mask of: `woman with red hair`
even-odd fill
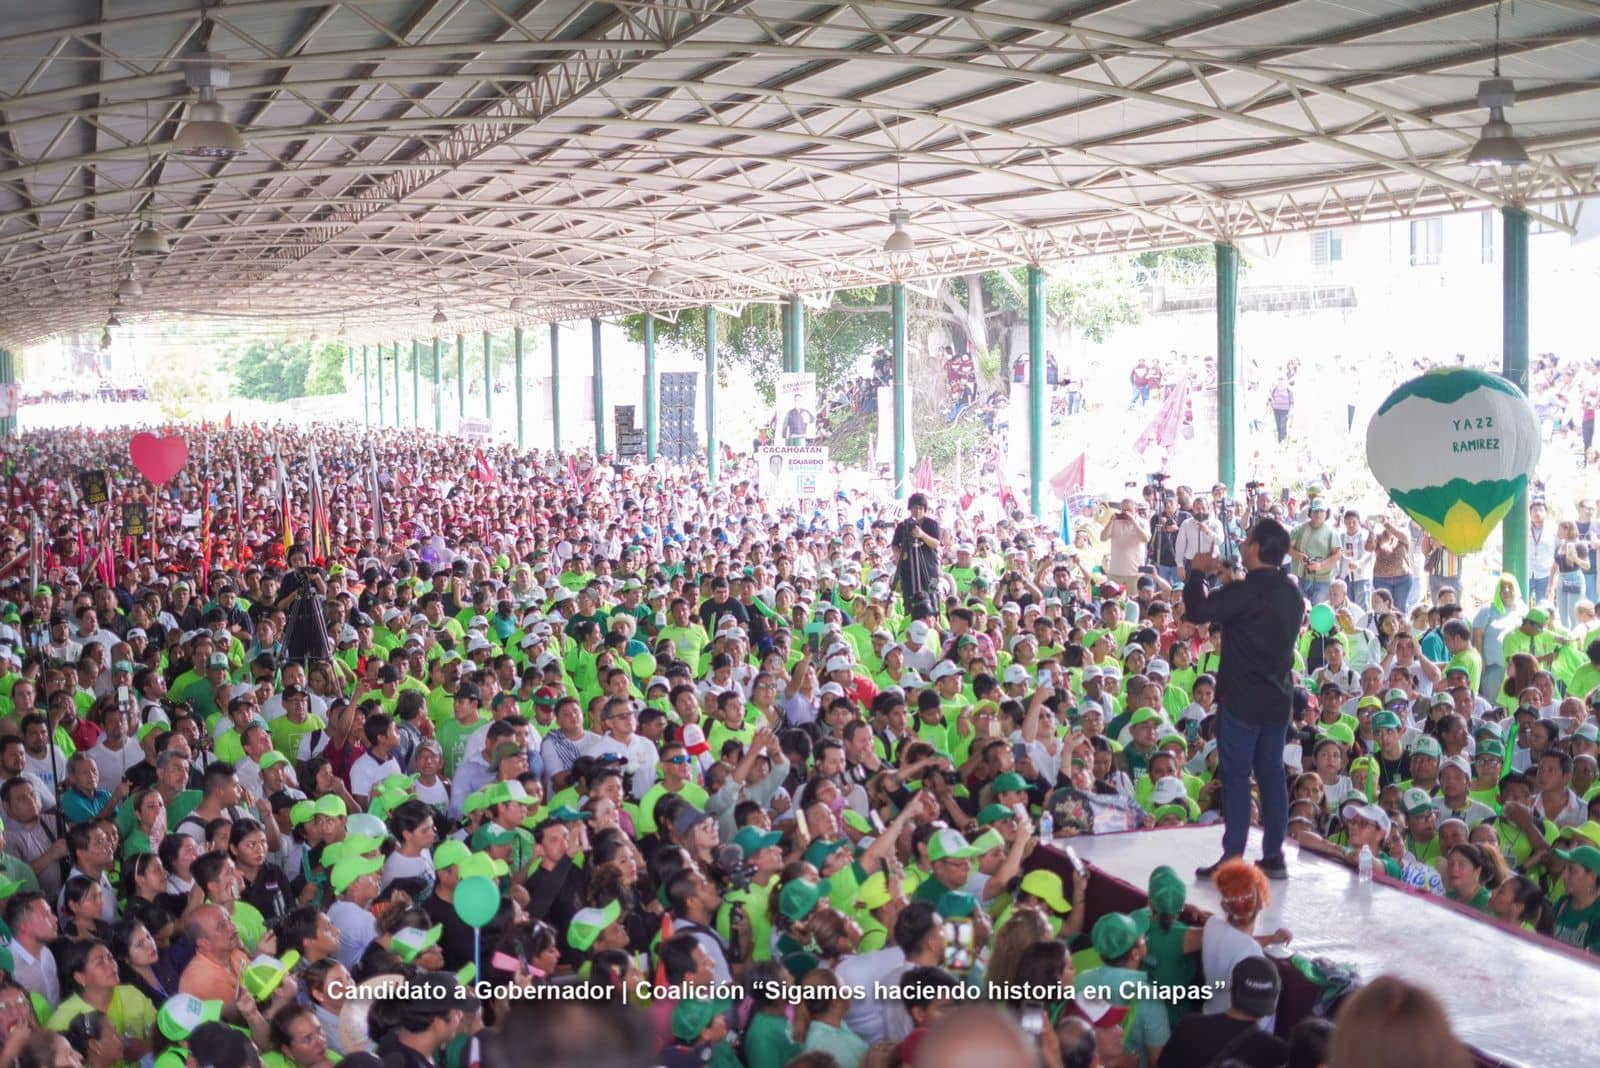
[[[1226,1013],[1232,1004],[1228,986],[1235,964],[1247,957],[1264,955],[1262,946],[1289,943],[1292,934],[1285,928],[1265,935],[1255,935],[1255,923],[1270,900],[1268,877],[1256,865],[1241,858],[1234,858],[1222,863],[1213,874],[1213,881],[1220,893],[1222,913],[1208,918],[1202,930],[1201,957],[1205,980],[1221,984],[1203,1009],[1207,1015]],[[1262,1020],[1262,1029],[1271,1033],[1273,1020]]]

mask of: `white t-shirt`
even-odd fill
[[[99,772],[99,780],[103,788],[110,790],[123,779],[128,770],[144,762],[144,753],[140,746],[131,739],[125,738],[122,747],[117,750],[108,749],[103,740],[87,752],[96,765]]]
[[[397,879],[423,877],[426,881],[430,890],[436,881],[436,874],[431,854],[425,850],[414,858],[405,856],[397,851],[391,853],[385,861],[380,878],[380,887],[384,889]]]
[[[398,761],[392,755],[380,762],[369,753],[364,753],[352,765],[350,771],[350,789],[353,796],[360,797],[370,797],[376,784],[389,776],[403,774]]]
[[[340,944],[337,955],[340,962],[347,968],[354,968],[369,944],[376,938],[378,932],[376,920],[372,913],[348,901],[338,900],[330,908],[327,915],[338,931]]]
[[[879,1000],[876,994],[878,984],[890,974],[904,969],[906,961],[904,953],[898,946],[892,945],[879,950],[848,956],[840,961],[835,972],[841,986],[859,987],[867,991],[866,998],[849,1000],[843,1021],[850,1029],[869,1043],[883,1041],[888,1037],[884,1019],[884,1002]]]
[[[1246,957],[1265,957],[1265,953],[1252,936],[1236,929],[1222,917],[1214,915],[1207,919],[1203,928],[1201,955],[1203,972],[1207,982],[1218,982],[1223,984],[1205,1004],[1203,1010],[1206,1015],[1219,1015],[1227,1012],[1231,1006],[1231,994],[1228,986],[1234,966]],[[1261,1021],[1262,1029],[1271,1033],[1273,1017]]]

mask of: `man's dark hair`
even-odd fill
[[[369,748],[377,743],[388,731],[393,722],[390,716],[384,713],[376,713],[366,719],[362,728]]]
[[[1250,537],[1255,541],[1262,564],[1275,567],[1281,565],[1288,552],[1290,545],[1290,535],[1281,523],[1269,517],[1258,520],[1251,530]]]
[[[696,969],[694,953],[699,944],[696,938],[691,934],[680,934],[660,943],[658,949],[658,956],[668,984],[679,983]]]
[[[914,901],[904,908],[896,920],[893,933],[895,945],[908,956],[918,951],[938,926],[938,914],[933,904],[925,901]]]
[[[234,764],[223,761],[217,761],[208,766],[203,777],[202,788],[203,794],[209,794],[225,785],[235,777],[236,771]]]

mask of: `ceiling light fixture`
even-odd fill
[[[116,297],[120,300],[137,298],[143,295],[142,285],[136,275],[134,267],[130,265],[124,278],[118,282],[115,292]]]
[[[110,348],[112,344],[112,336],[108,328],[103,333],[100,339],[99,346],[101,350],[106,350]]]
[[[648,288],[659,290],[664,290],[670,287],[671,279],[666,270],[658,265],[650,271],[645,283]]]
[[[443,312],[442,307],[436,306],[432,319],[433,325],[439,326],[446,325],[449,321],[447,315]]]
[[[238,129],[229,121],[217,98],[217,90],[227,88],[230,83],[229,71],[219,58],[210,53],[202,53],[188,64],[187,79],[189,86],[197,91],[197,101],[189,106],[188,113],[174,140],[173,150],[176,154],[192,158],[228,160],[243,154],[247,147]]]
[[[106,330],[119,327],[123,324],[114,309],[110,314],[105,325]]]
[[[889,212],[889,220],[893,228],[883,245],[883,252],[890,254],[902,254],[915,252],[915,242],[905,228],[909,221],[909,212],[897,207]]]
[[[513,296],[508,303],[508,310],[513,313],[520,313],[523,308],[523,299],[519,296]]]
[[[131,251],[138,255],[164,255],[170,252],[170,241],[166,234],[156,226],[156,213],[147,209],[139,213],[141,221],[133,236],[131,243]]]
[[[1500,77],[1501,8],[1497,3],[1495,10],[1495,29],[1493,77],[1479,82],[1477,90],[1477,104],[1489,110],[1489,118],[1482,128],[1479,138],[1466,155],[1468,164],[1475,166],[1496,166],[1517,167],[1529,162],[1528,150],[1515,135],[1510,124],[1504,117],[1504,111],[1515,104],[1516,95],[1513,80]]]

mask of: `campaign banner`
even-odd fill
[[[758,491],[766,498],[776,500],[793,500],[822,497],[831,492],[831,479],[827,469],[828,459],[826,448],[821,446],[776,446],[757,449]]]
[[[809,440],[817,434],[817,395],[815,374],[806,372],[782,372],[777,376],[775,438],[780,441],[792,439]]]
[[[493,427],[491,420],[481,417],[464,417],[459,420],[458,430],[461,436],[465,438],[478,440],[487,439],[492,435]]]
[[[106,469],[88,469],[80,472],[78,476],[80,490],[86,503],[95,507],[109,502],[109,484]]]
[[[124,534],[131,538],[140,538],[146,535],[149,529],[149,515],[147,506],[141,502],[132,502],[122,505],[122,524]]]

